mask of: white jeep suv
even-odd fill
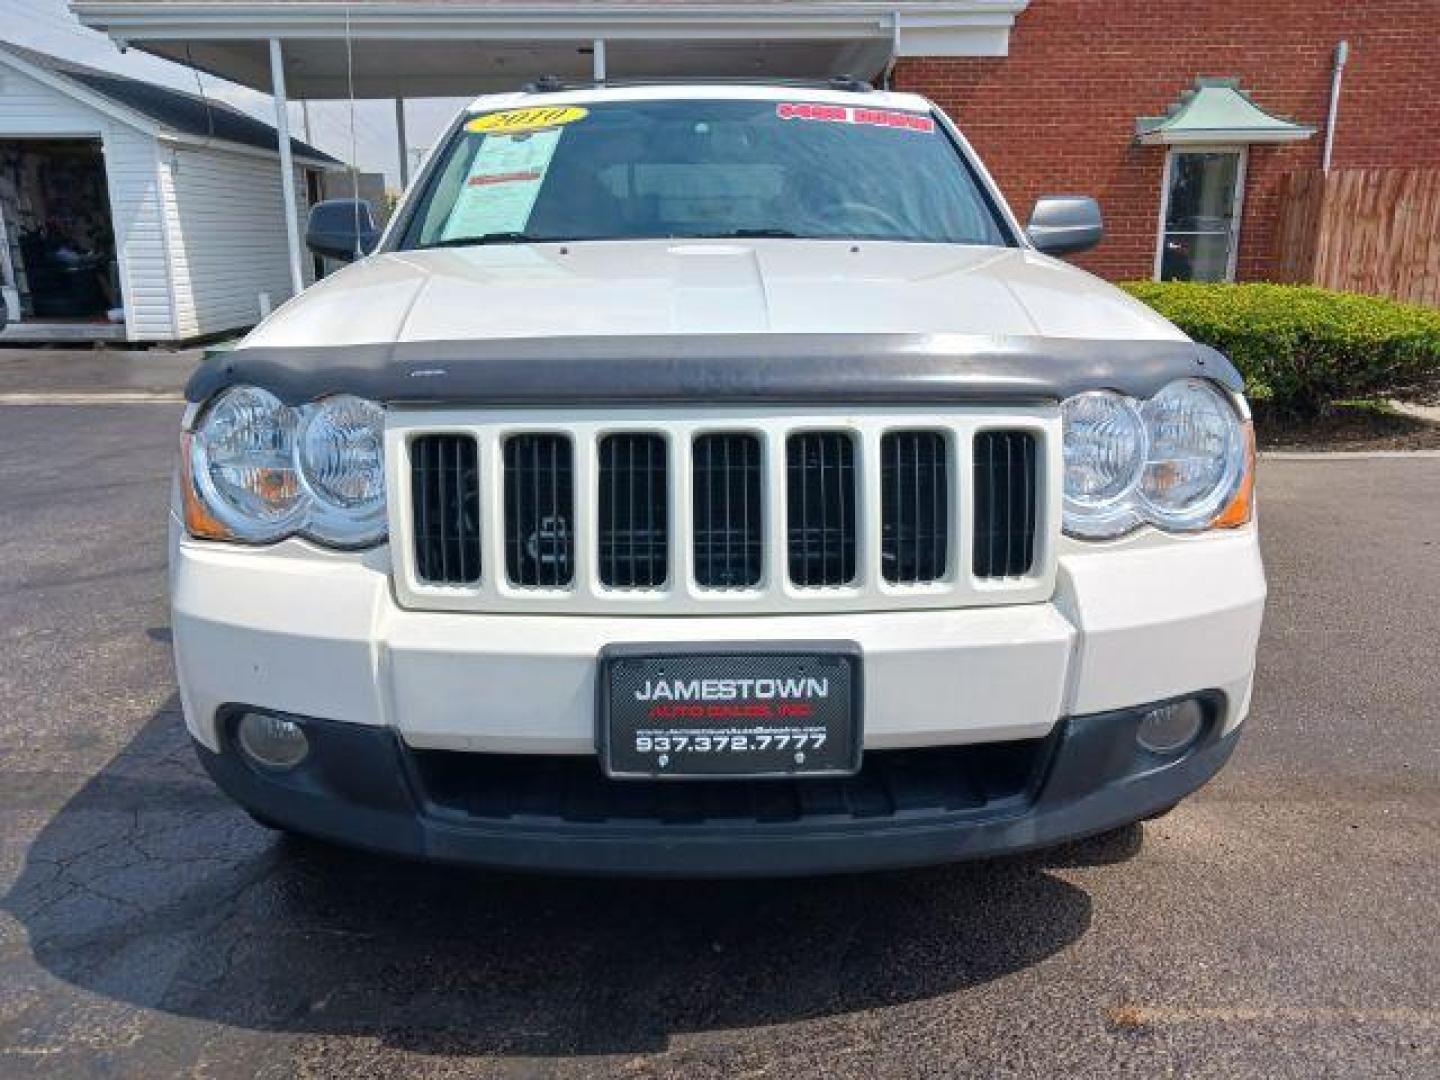
[[[1023,230],[958,130],[927,100],[840,80],[830,85],[545,86],[475,101],[457,120],[376,245],[362,204],[322,204],[311,214],[310,245],[334,257],[375,249],[279,309],[230,354],[206,363],[190,384],[171,540],[172,625],[185,717],[204,765],[222,788],[265,824],[380,851],[508,867],[633,874],[794,874],[918,864],[1024,849],[1098,832],[1161,812],[1208,780],[1232,753],[1248,708],[1265,587],[1253,515],[1254,442],[1239,377],[1229,362],[1114,288],[1052,257],[1099,240],[1099,212],[1088,198],[1045,198]]]

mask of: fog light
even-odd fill
[[[1173,755],[1188,747],[1198,735],[1204,722],[1204,711],[1199,702],[1193,698],[1152,709],[1143,716],[1137,729],[1136,738],[1141,747],[1156,754]]]
[[[292,769],[305,758],[309,750],[308,740],[300,725],[291,720],[265,713],[247,712],[240,720],[237,731],[238,742],[245,754],[260,765],[274,769]]]

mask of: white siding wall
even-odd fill
[[[267,293],[276,308],[292,294],[283,211],[283,196],[278,159],[216,150],[162,146],[160,154],[161,188],[167,210],[166,219],[179,337],[209,334],[251,325],[259,320],[258,294]],[[303,236],[305,189],[301,170],[296,170],[297,211]],[[307,284],[311,279],[311,261],[306,253],[301,260]]]
[[[129,340],[163,340],[175,337],[158,187],[155,141],[147,134],[111,119],[104,113],[10,67],[0,63],[0,138],[33,137],[99,137],[104,151]]]

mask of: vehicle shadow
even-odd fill
[[[277,836],[256,826],[214,789],[196,764],[173,699],[39,833],[3,906],[24,925],[37,963],[70,986],[142,1007],[254,1030],[357,1035],[436,1055],[626,1053],[665,1049],[673,1033],[721,1030],[827,1016],[954,993],[1041,962],[1084,934],[1092,918],[1088,894],[1049,871],[1054,867],[1104,864],[1131,858],[1141,843],[1139,826],[1042,855],[936,869],[827,879],[744,882],[676,882],[548,878],[475,872],[385,859]]]

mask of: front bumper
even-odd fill
[[[1006,769],[1026,760],[1033,765],[1012,790],[980,780],[971,798],[958,797],[956,786],[934,787],[932,774],[915,784],[887,786],[887,799],[844,797],[818,809],[802,799],[791,813],[704,813],[717,792],[685,791],[691,785],[604,780],[592,758],[542,769],[542,777],[594,773],[583,786],[600,794],[604,807],[553,784],[539,802],[498,813],[457,813],[452,795],[440,795],[414,751],[387,729],[326,721],[303,721],[313,746],[307,762],[292,772],[277,773],[254,767],[238,752],[227,729],[220,754],[196,743],[201,761],[219,786],[256,816],[292,830],[366,849],[409,857],[523,870],[658,876],[787,876],[894,868],[1019,852],[1103,832],[1164,810],[1209,780],[1231,755],[1241,732],[1223,733],[1226,704],[1218,694],[1208,698],[1208,722],[1192,747],[1168,760],[1138,748],[1134,736],[1142,709],[1071,718],[1033,745],[1011,744]],[[876,769],[896,772],[889,762]]]
[[[863,655],[865,751],[1047,737],[1061,718],[1115,710],[1208,690],[1219,690],[1231,702],[1226,727],[1238,725],[1246,713],[1266,587],[1254,527],[1184,539],[1141,534],[1111,543],[1061,548],[1054,596],[1046,602],[957,609],[751,616],[584,615],[415,611],[401,607],[392,594],[387,550],[353,554],[324,552],[297,540],[258,550],[172,538],[171,591],[177,674],[187,722],[194,737],[214,751],[221,747],[216,718],[233,703],[391,729],[410,747],[504,754],[593,755],[598,657],[607,646],[703,644],[710,649],[805,642],[852,641]]]
[[[255,551],[171,537],[171,594],[177,670],[186,720],[204,763],[221,787],[255,813],[296,830],[386,852],[489,865],[613,873],[738,874],[815,873],[946,861],[1043,846],[1131,822],[1167,807],[1210,779],[1230,754],[1248,707],[1266,588],[1256,532],[1251,527],[1183,539],[1140,533],[1113,543],[1061,546],[1054,596],[1047,602],[981,608],[743,617],[444,613],[403,609],[393,597],[386,549],[356,554],[324,552],[296,540]],[[1037,755],[1022,790],[906,811],[864,815],[808,814],[774,819],[629,817],[456,813],[430,796],[417,765],[428,753],[499,760],[505,772],[566,761],[597,776],[595,710],[598,658],[605,646],[703,643],[707,649],[840,640],[856,643],[863,658],[864,761],[908,763],[902,755],[955,752],[957,762],[1001,744],[1029,745]],[[233,751],[225,720],[240,704],[311,720],[318,746],[311,766],[285,776],[255,771]],[[1215,705],[1202,740],[1174,762],[1149,761],[1133,749],[1136,706],[1204,693]],[[823,789],[806,785],[802,801]]]

